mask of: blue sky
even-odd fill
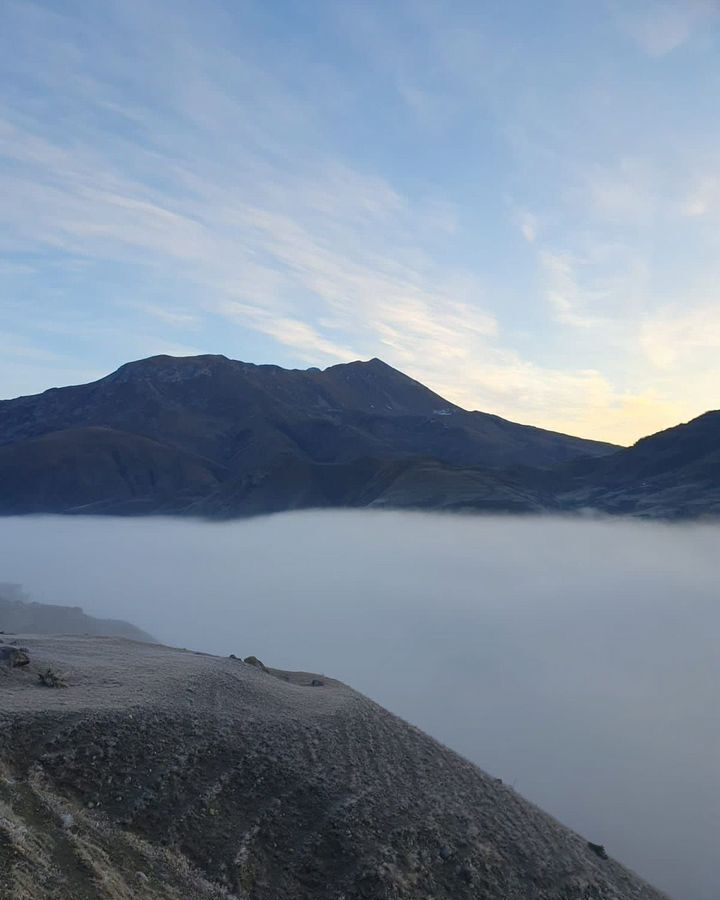
[[[5,0],[0,15],[0,397],[98,378],[127,360],[154,354],[222,353],[243,360],[304,367],[379,356],[462,405],[581,435],[627,442],[720,405],[720,3],[710,0],[573,0],[481,2],[392,2],[115,0],[24,3]]]

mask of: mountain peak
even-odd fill
[[[161,382],[173,382],[186,381],[197,377],[210,376],[214,373],[232,366],[246,367],[252,365],[230,359],[222,354],[207,354],[188,356],[176,356],[160,354],[126,363],[102,380],[111,383],[126,383],[141,380],[149,380]]]
[[[389,371],[403,374],[376,356],[367,360],[355,360],[345,363],[340,363],[327,367],[324,371],[336,369],[351,369],[366,370]]]
[[[366,362],[365,365],[372,368],[391,369],[394,371],[398,371],[383,360],[377,357],[373,357]]]
[[[351,370],[393,373],[404,378],[409,377],[376,356],[367,360],[356,360],[345,363],[337,363],[322,369],[316,366],[311,366],[306,369],[285,368],[274,364],[257,364],[235,359],[222,354],[202,354],[183,356],[177,356],[166,354],[157,354],[152,356],[130,361],[124,364],[102,380],[127,381],[137,377],[141,378],[171,376],[173,380],[196,375],[211,374],[214,370],[232,367],[247,371],[297,372],[318,374],[335,370]]]

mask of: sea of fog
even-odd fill
[[[296,513],[223,524],[173,520],[39,517],[0,520],[0,581],[20,581],[36,600],[83,606],[91,614],[126,618],[167,643],[221,654],[256,655],[273,666],[322,672],[342,679],[464,754],[680,900],[717,900],[717,851],[720,821],[720,527],[534,518],[500,518],[358,511]]]

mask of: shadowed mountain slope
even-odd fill
[[[50,390],[40,395],[0,402],[0,511],[8,513],[43,512],[186,512],[235,515],[314,505],[355,505],[360,496],[383,503],[370,489],[388,477],[398,463],[431,461],[452,468],[479,468],[480,496],[487,488],[487,469],[519,465],[548,467],[584,456],[603,456],[617,448],[510,422],[486,413],[465,411],[377,359],[334,366],[324,370],[285,370],[275,366],[256,366],[216,356],[177,358],[162,356],[123,365],[118,371],[92,384]],[[453,475],[439,475],[441,482],[453,481]]]
[[[693,420],[639,440],[635,445],[601,460],[586,460],[568,465],[556,485],[557,503],[564,507],[586,507],[608,512],[656,518],[692,518],[720,515],[720,411],[710,411]]]
[[[601,851],[524,800],[516,792],[356,692],[324,676],[268,671],[245,662],[116,639],[22,637],[31,664],[0,674],[3,701],[0,716],[0,899],[11,900],[109,900],[113,898],[214,898],[262,900],[529,900],[661,900],[661,895]],[[65,675],[65,689],[40,688],[36,674],[49,668]]]
[[[217,488],[225,474],[222,466],[146,437],[105,427],[92,426],[65,429],[25,440],[18,445],[0,446],[0,510],[4,513],[24,513],[58,511],[101,512],[109,501],[116,510],[136,513],[175,511],[187,502]]]

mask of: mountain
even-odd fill
[[[662,900],[662,895],[612,859],[612,847],[603,848],[570,831],[496,779],[348,687],[325,676],[268,670],[252,657],[247,662],[114,638],[21,636],[28,665],[0,671],[0,900],[181,900],[339,900],[588,900]],[[49,671],[65,683],[61,690],[40,686],[38,676]]]
[[[549,467],[580,458],[605,456],[618,448],[507,421],[488,413],[466,411],[379,360],[338,365],[326,369],[286,370],[276,366],[258,366],[215,356],[180,358],[159,356],[124,365],[114,373],[91,384],[48,390],[42,394],[0,402],[0,512],[194,513],[200,515],[239,515],[299,507],[397,504],[425,505],[415,486],[440,498],[461,487],[470,494],[450,496],[445,505],[453,509],[487,500],[487,508],[533,509],[542,504],[515,476],[491,474],[500,467]]]
[[[362,507],[529,512],[593,510],[603,513],[663,518],[720,516],[720,412],[715,411],[622,448],[521,425],[487,413],[466,411],[377,359],[303,371],[253,365],[217,356],[178,358],[159,356],[127,364],[99,381],[0,402],[0,514],[41,512],[187,515],[230,517],[305,508]]]
[[[710,411],[689,422],[641,439],[633,446],[602,459],[580,461],[564,467],[555,488],[558,503],[562,506],[592,508],[603,512],[655,518],[695,518],[720,515],[720,411]]]
[[[143,641],[153,641],[147,633],[127,622],[120,620],[98,618],[85,614],[81,608],[33,602],[17,584],[0,583],[0,633],[6,635],[19,632],[39,634],[84,634],[114,636]]]

